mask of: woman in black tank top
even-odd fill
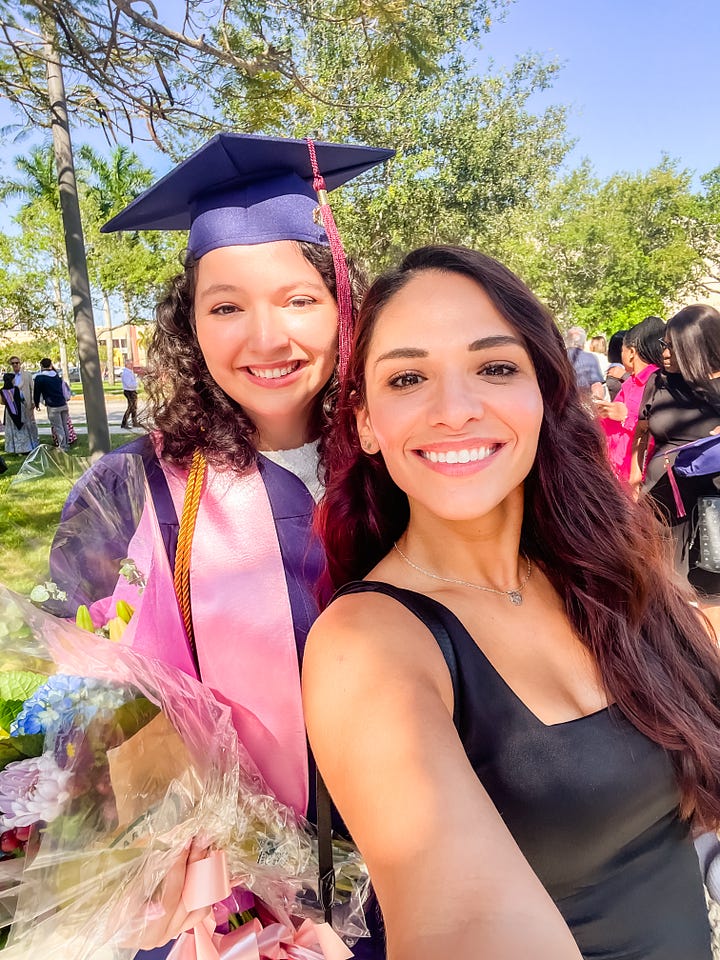
[[[429,247],[410,254],[399,268],[375,282],[362,307],[349,374],[340,397],[331,444],[328,493],[319,513],[333,587],[343,587],[312,630],[305,656],[306,719],[315,756],[348,827],[365,855],[386,922],[389,960],[441,960],[458,957],[488,960],[711,960],[709,926],[692,833],[720,823],[720,656],[705,626],[669,573],[655,517],[621,493],[604,454],[603,437],[583,411],[559,333],[546,310],[511,272],[487,256],[460,248]]]

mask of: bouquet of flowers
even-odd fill
[[[195,947],[223,951],[251,943],[250,957],[299,957],[326,960],[350,956],[332,930],[322,927],[316,838],[313,828],[274,798],[236,732],[230,708],[219,702],[209,688],[170,664],[144,655],[124,641],[158,630],[172,638],[177,615],[154,592],[153,563],[167,560],[140,470],[119,476],[136,534],[131,558],[125,556],[127,541],[118,536],[114,569],[109,564],[114,533],[127,518],[114,513],[106,479],[83,487],[84,505],[95,501],[108,526],[97,538],[97,559],[107,566],[107,596],[91,595],[80,570],[73,575],[69,549],[55,566],[67,575],[59,587],[49,579],[33,591],[34,604],[0,586],[0,926],[5,928],[7,960],[39,955],[50,960],[130,960],[157,903],[162,882],[196,836],[218,854],[199,864],[209,867],[214,878],[202,904],[208,910],[203,926],[179,939],[175,955],[196,957]],[[349,942],[367,933],[362,908],[369,886],[366,869],[353,845],[334,842],[336,881],[332,926]],[[72,622],[66,593],[74,589],[85,602]],[[73,543],[68,524],[60,525],[60,545]],[[86,516],[77,514],[69,523],[85,524]]]

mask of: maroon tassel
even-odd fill
[[[348,268],[345,253],[328,199],[326,185],[318,165],[313,139],[307,138],[308,149],[314,178],[312,187],[318,195],[322,224],[328,237],[336,275],[336,294],[338,309],[338,374],[340,381],[344,379],[349,361],[353,335],[353,309],[351,289]]]

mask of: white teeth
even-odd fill
[[[249,366],[248,369],[252,375],[264,379],[269,379],[278,378],[287,375],[297,369],[299,363],[297,362],[287,366],[268,369],[255,369]]]
[[[486,459],[497,449],[497,445],[492,446],[454,450],[445,452],[439,451],[420,451],[423,457],[434,463],[463,463],[474,462]]]

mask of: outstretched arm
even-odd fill
[[[563,919],[520,851],[470,765],[452,721],[452,684],[439,648],[426,628],[401,606],[386,596],[362,594],[339,598],[319,619],[311,632],[305,654],[303,681],[306,718],[313,751],[333,798],[367,862],[386,923],[389,960],[436,960],[440,957],[481,957],[485,960],[580,960],[580,953]]]

